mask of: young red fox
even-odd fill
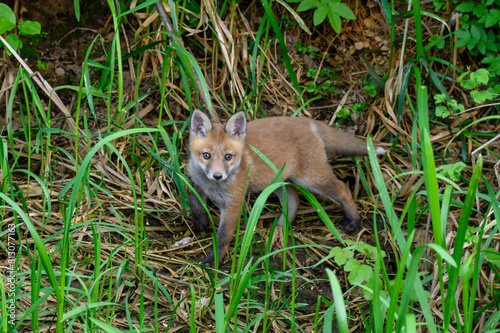
[[[235,113],[225,125],[216,122],[212,123],[208,116],[196,109],[191,117],[190,138],[190,154],[188,169],[196,191],[205,202],[208,196],[221,210],[221,218],[217,233],[218,243],[219,263],[222,263],[239,222],[240,199],[248,193],[259,192],[271,184],[277,174],[246,145],[252,145],[265,155],[279,170],[287,163],[281,175],[284,181],[300,185],[312,192],[330,197],[342,205],[347,221],[345,227],[346,231],[355,231],[359,217],[350,189],[334,175],[328,162],[331,157],[341,155],[367,155],[367,143],[341,130],[332,129],[322,122],[305,118],[275,117],[255,120],[247,123],[244,112]],[[206,231],[210,224],[206,211],[196,195],[191,194],[189,201],[195,227],[200,231]],[[299,197],[293,186],[286,186],[289,219],[292,223],[298,208]],[[214,266],[214,249],[212,250],[203,263],[209,266]],[[274,192],[283,206],[283,192],[280,188]],[[386,150],[376,146],[376,154],[384,154]],[[278,226],[283,227],[283,213],[278,220]]]

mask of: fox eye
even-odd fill
[[[206,153],[202,153],[204,154],[202,155],[204,159],[209,160],[211,158],[211,154],[207,152],[204,152]]]
[[[228,161],[232,159],[233,155],[231,154],[226,154],[225,157],[226,160]]]

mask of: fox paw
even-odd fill
[[[215,258],[213,252],[211,252],[205,259],[202,263],[205,266],[209,268],[214,268],[215,266]]]
[[[202,263],[205,266],[209,268],[215,268],[215,260],[216,262],[214,251],[212,250],[205,259]],[[225,256],[226,258],[226,252],[221,250],[219,250],[219,268],[223,265],[224,261]]]
[[[352,233],[357,230],[358,226],[358,222],[357,220],[349,219],[348,217],[344,216],[339,221],[343,229],[348,233]]]

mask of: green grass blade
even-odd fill
[[[3,282],[4,278],[3,279],[3,274],[0,274],[0,297],[1,301],[2,317],[1,327],[3,332],[7,332],[8,330],[8,323],[9,315],[7,309],[7,295],[8,295],[5,291],[5,287]]]
[[[30,219],[21,207],[9,197],[5,194],[0,192],[0,198],[6,202],[10,208],[16,212],[21,218],[28,229],[35,245],[40,256],[40,259],[47,275],[50,283],[53,288],[55,288],[55,292],[58,302],[63,302],[63,297],[62,293],[58,292],[57,288],[59,285],[57,280],[55,276],[55,271],[53,267],[50,259],[48,255],[47,250],[44,243]]]
[[[429,204],[434,237],[437,244],[444,246],[443,233],[441,227],[441,220],[439,196],[439,192],[437,180],[436,165],[435,165],[433,149],[430,139],[428,112],[427,87],[423,86],[418,88],[417,100],[418,118],[421,142],[423,168],[424,172],[425,187],[426,187]]]
[[[483,163],[482,156],[479,155],[475,169],[471,178],[466,197],[464,201],[464,207],[461,214],[454,244],[453,257],[458,267],[449,267],[449,283],[443,312],[445,333],[449,331],[449,326],[452,318],[451,313],[455,306],[456,305],[455,292],[458,282],[462,256],[466,234],[476,195],[482,170]]]
[[[373,173],[379,193],[382,202],[390,224],[392,229],[392,232],[395,233],[395,239],[399,246],[402,252],[406,246],[406,240],[404,236],[400,227],[399,220],[393,208],[392,200],[387,190],[386,184],[381,171],[377,156],[375,153],[375,149],[371,138],[368,138],[367,142],[368,148],[368,154]]]
[[[288,51],[283,35],[280,30],[278,24],[268,0],[261,0],[266,14],[266,16],[270,23],[274,31],[280,47],[282,54],[284,62],[293,85],[299,94],[300,94],[302,90],[299,84],[292,65],[288,53]]]
[[[349,333],[349,328],[347,322],[347,318],[343,294],[338,280],[335,275],[331,270],[327,268],[326,271],[331,285],[334,302],[333,306],[335,307],[336,316],[338,325],[338,329],[340,333]]]
[[[223,333],[225,324],[224,323],[224,319],[226,315],[224,307],[224,297],[223,293],[217,293],[214,295],[215,309],[215,325],[216,333]]]

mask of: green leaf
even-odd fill
[[[456,43],[455,44],[455,48],[458,48],[466,46],[468,41],[467,39],[458,39]]]
[[[360,265],[353,267],[348,276],[348,279],[351,284],[359,284],[370,279],[373,275],[373,270],[370,266],[366,265],[362,265],[358,263]]]
[[[437,94],[435,95],[434,96],[435,102],[439,104],[440,103],[444,103],[446,101],[446,97],[445,94]]]
[[[320,4],[318,0],[305,0],[301,2],[297,9],[298,12],[309,10],[314,8],[318,8]]]
[[[3,3],[0,3],[0,34],[2,34],[13,29],[14,27],[16,22],[16,18],[14,13],[11,8],[7,5]]]
[[[489,80],[489,73],[487,69],[481,68],[476,71],[476,81],[480,84],[487,85]]]
[[[332,27],[337,34],[339,34],[341,30],[341,21],[340,17],[337,13],[333,12],[328,12],[327,16],[328,16],[330,23]]]
[[[472,38],[476,39],[478,42],[481,38],[481,33],[479,29],[476,25],[471,25],[471,30],[470,30]]]
[[[334,256],[334,260],[336,264],[340,266],[346,264],[347,260],[352,259],[354,254],[353,251],[344,249],[339,247],[334,247],[330,252],[330,254]]]
[[[311,67],[307,70],[306,77],[312,78],[316,77],[318,69]]]
[[[350,259],[346,264],[344,268],[345,271],[350,272],[356,269],[361,265],[357,260],[353,259]]]
[[[488,12],[488,11],[485,5],[483,4],[479,4],[473,8],[473,14],[480,18],[485,16]]]
[[[444,37],[442,38],[437,35],[434,35],[429,38],[429,44],[434,45],[435,48],[439,50],[443,49],[445,46],[445,39]]]
[[[485,27],[488,28],[493,26],[499,22],[500,18],[500,9],[498,9],[494,8],[493,10],[492,8],[486,17],[485,23]]]
[[[467,49],[471,51],[475,48],[478,41],[478,40],[474,38],[470,38],[467,42]]]
[[[443,165],[439,174],[449,178],[454,181],[459,181],[460,179],[461,172],[467,168],[467,166],[462,162],[458,162],[454,164]]]
[[[471,92],[471,96],[473,99],[475,103],[480,104],[484,103],[487,100],[491,100],[493,99],[493,95],[488,91],[482,91],[474,90],[472,91]]]
[[[470,39],[471,35],[470,36],[470,31],[464,28],[461,29],[455,32],[455,35],[460,39],[466,39],[466,40]]]
[[[325,4],[321,4],[321,6],[316,9],[314,13],[313,20],[314,25],[316,26],[322,23],[325,19],[327,15],[327,7]]]
[[[307,92],[313,93],[317,91],[317,84],[315,82],[311,82],[306,89]]]
[[[450,113],[448,109],[444,106],[440,105],[442,106],[437,106],[436,109],[435,114],[437,117],[444,118],[448,117]]]
[[[33,21],[23,21],[25,22],[21,22],[18,26],[20,34],[25,35],[36,35],[41,33],[41,25],[39,22]]]
[[[347,109],[349,108],[344,107],[342,108],[340,108],[342,109],[338,111],[336,115],[340,118],[344,118],[348,117],[351,113],[351,110]]]
[[[456,7],[455,10],[461,12],[469,12],[473,11],[473,10],[475,6],[474,2],[464,2]]]
[[[476,46],[480,53],[484,55],[485,53],[486,55],[486,43],[483,41],[479,41]]]
[[[466,89],[473,89],[477,87],[477,84],[472,80],[465,80],[461,82],[460,81],[460,86]]]
[[[451,99],[448,104],[448,106],[452,107],[453,109],[457,107],[458,106],[458,102],[454,99]]]
[[[341,17],[345,18],[346,19],[353,20],[356,18],[355,15],[351,9],[346,5],[342,3],[329,3],[330,11],[336,13]]]
[[[500,63],[500,56],[496,56],[490,54],[483,58],[481,62],[484,63]]]
[[[463,81],[465,77],[469,74],[469,70],[467,71],[462,73],[457,79],[457,80],[459,83]]]
[[[368,107],[368,103],[367,102],[363,103],[359,103],[353,103],[351,107],[352,112],[359,114]]]
[[[18,49],[22,47],[22,43],[17,35],[13,34],[9,34],[5,39],[8,44],[15,50],[17,51]],[[5,48],[7,51],[8,55],[11,55],[11,52],[5,46]]]

